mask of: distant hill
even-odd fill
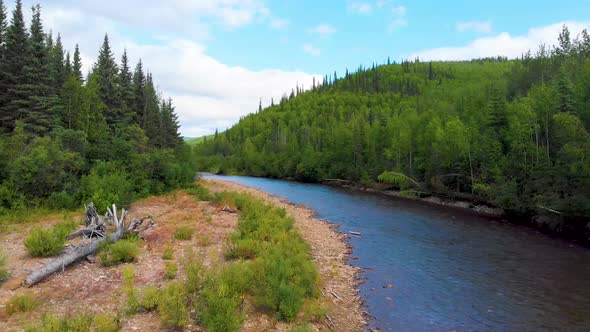
[[[590,217],[590,36],[586,31],[578,38],[571,38],[565,27],[559,37],[559,45],[553,48],[542,48],[535,54],[527,53],[520,59],[492,58],[458,62],[422,62],[418,60],[359,69],[354,73],[326,77],[309,91],[297,88],[277,104],[242,118],[238,124],[199,147],[199,166],[227,173],[235,172],[262,177],[289,178],[313,182],[328,179],[341,179],[369,185],[379,181],[400,189],[407,195],[437,194],[487,202],[517,213],[534,213],[540,209],[555,210],[569,216]]]
[[[185,141],[189,146],[194,146],[198,144],[202,143],[206,140],[205,139],[209,140],[213,139],[215,135],[214,134],[210,134],[212,135],[208,135],[194,138],[186,138]]]

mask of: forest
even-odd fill
[[[80,52],[77,45],[73,54],[64,49],[60,34],[54,35],[43,28],[40,5],[33,7],[29,28],[25,22],[21,0],[17,0],[10,17],[2,0],[0,2],[0,216],[38,209],[74,209],[93,201],[101,211],[111,204],[128,204],[131,200],[151,194],[157,194],[191,182],[195,175],[189,147],[184,144],[179,132],[179,124],[172,100],[164,98],[157,89],[152,76],[143,66],[140,60],[132,70],[126,51],[116,60],[106,34],[96,61],[85,76],[83,72]]]
[[[308,182],[318,182],[327,179],[342,179],[369,186],[385,182],[409,196],[427,193],[488,203],[518,215],[534,214],[540,210],[553,211],[574,218],[590,218],[590,36],[586,30],[574,37],[564,25],[555,46],[540,45],[539,49],[512,60],[502,57],[455,62],[423,62],[418,59],[359,68],[353,73],[328,75],[308,89],[299,86],[275,104],[242,118],[238,124],[197,146],[200,168],[219,173],[235,173],[274,178],[291,178]]]

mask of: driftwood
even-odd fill
[[[98,249],[100,243],[108,239],[113,242],[120,240],[126,233],[139,233],[155,225],[151,216],[133,220],[127,224],[124,220],[128,213],[124,208],[119,216],[115,205],[108,209],[107,213],[104,219],[99,216],[93,203],[85,207],[86,223],[87,227],[71,234],[69,238],[74,238],[80,236],[84,236],[90,238],[96,236],[98,239],[75,247],[71,250],[47,263],[44,267],[31,273],[24,279],[23,284],[29,287],[41,281],[56,272],[63,271],[65,267],[90,255],[95,253]],[[107,223],[111,224],[115,227],[115,231],[107,235],[106,233]]]

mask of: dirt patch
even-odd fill
[[[81,313],[112,314],[122,311],[125,299],[122,293],[122,272],[126,264],[107,268],[84,260],[71,266],[29,289],[18,287],[24,276],[45,264],[49,259],[32,258],[26,252],[23,241],[35,225],[50,226],[63,220],[63,216],[49,216],[34,224],[11,225],[9,231],[0,233],[0,243],[13,279],[0,287],[0,331],[22,331],[24,327],[40,321],[45,313],[60,315]],[[139,289],[147,285],[161,287],[169,281],[165,275],[166,261],[161,257],[167,248],[173,248],[173,261],[179,266],[178,278],[185,278],[182,261],[185,256],[194,255],[207,267],[223,260],[223,247],[229,233],[236,227],[239,214],[223,211],[224,207],[208,202],[199,201],[195,196],[179,191],[168,195],[146,198],[131,205],[130,218],[152,215],[156,225],[142,234],[144,239],[140,256],[133,265],[136,271],[135,284]],[[313,218],[313,212],[303,207],[291,205],[287,202],[250,188],[218,181],[205,183],[213,191],[229,190],[247,192],[263,199],[268,203],[283,207],[294,219],[303,236],[311,244],[313,256],[322,278],[321,290],[330,308],[329,315],[333,321],[335,331],[361,331],[365,325],[361,302],[358,296],[355,276],[359,271],[346,263],[349,251],[344,238],[326,222]],[[242,326],[242,331],[286,331],[297,324],[288,324],[278,321],[271,315],[260,313],[246,300],[245,305],[246,319]],[[163,331],[157,311],[122,317],[122,331]],[[7,315],[5,311],[6,304],[13,296],[27,293],[42,301],[41,305],[32,312]],[[187,242],[174,239],[174,232],[179,225],[194,228],[193,238]],[[324,320],[311,326],[314,331],[329,330]],[[191,324],[185,331],[204,331],[201,327]],[[82,215],[75,215],[73,220],[81,220]]]
[[[335,331],[363,331],[367,323],[363,310],[362,301],[358,293],[358,275],[361,270],[346,263],[351,251],[346,240],[346,235],[339,233],[334,225],[314,217],[315,213],[305,206],[293,204],[284,199],[277,197],[256,189],[230,182],[215,180],[202,180],[203,184],[213,192],[226,190],[247,193],[263,199],[266,203],[284,208],[289,215],[294,218],[296,226],[300,231],[305,240],[310,244],[314,261],[318,268],[322,280],[321,291],[330,308],[329,315],[333,322]]]

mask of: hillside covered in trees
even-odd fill
[[[565,26],[555,47],[541,46],[534,54],[529,52],[515,61],[500,57],[460,62],[427,62],[415,61],[361,68],[340,78],[336,73],[306,91],[299,87],[276,104],[245,117],[234,127],[198,146],[201,167],[215,172],[244,174],[315,182],[330,178],[345,179],[369,185],[378,181],[394,184],[409,195],[423,191],[487,202],[516,213],[530,213],[543,208],[556,210],[573,217],[590,217],[590,46],[590,35],[585,31],[579,36],[572,36]]]
[[[102,209],[111,203],[125,204],[134,198],[171,189],[192,180],[194,172],[190,162],[190,149],[185,146],[178,132],[179,126],[172,100],[163,98],[157,90],[151,74],[145,71],[140,60],[132,71],[125,51],[117,64],[106,35],[97,59],[87,76],[83,75],[79,50],[77,46],[72,54],[64,49],[59,35],[53,35],[43,28],[40,5],[33,7],[30,26],[26,27],[21,0],[17,0],[11,16],[7,13],[5,5],[0,1],[0,214],[34,207],[48,207],[58,209],[80,207],[83,202],[93,201]]]

